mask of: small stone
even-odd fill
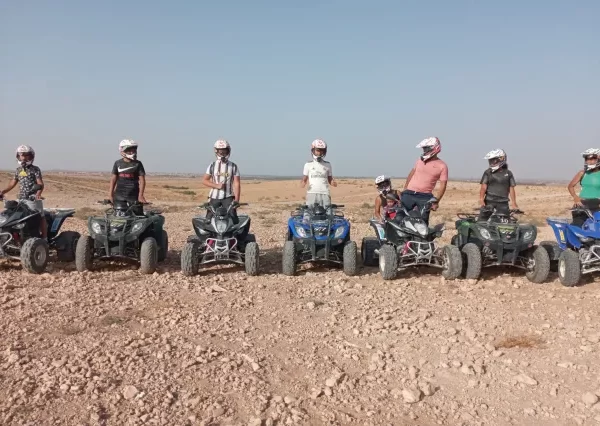
[[[465,374],[466,375],[473,375],[475,374],[472,367],[470,366],[465,365],[460,368],[461,373]]]
[[[447,346],[442,346],[440,349],[440,353],[443,354],[448,354],[449,352],[449,347]]]
[[[225,410],[222,406],[218,405],[213,406],[212,415],[214,418],[222,416],[224,413],[225,415]]]
[[[419,387],[425,396],[431,396],[435,393],[435,389],[433,385],[431,383],[427,382],[423,383],[421,383]]]
[[[331,388],[327,387],[324,390],[324,394],[328,397],[332,396],[333,394],[333,392]]]
[[[127,400],[133,399],[138,393],[137,387],[129,385],[123,389],[123,397]]]
[[[254,372],[258,371],[260,368],[259,364],[255,362],[253,362],[252,361],[251,366]]]
[[[336,385],[337,381],[335,378],[330,378],[326,380],[325,385],[330,388],[334,387]]]
[[[582,395],[582,400],[586,405],[591,406],[595,404],[599,401],[599,397],[593,393],[591,392],[587,392]]]
[[[316,306],[314,302],[308,302],[306,305],[308,309],[313,310],[314,310]]]
[[[536,386],[538,383],[535,379],[524,374],[520,374],[515,377],[515,378],[517,382],[527,385],[532,386]]]
[[[409,369],[409,376],[411,380],[415,380],[417,378],[418,370],[418,369],[413,366],[412,365]]]
[[[320,389],[316,389],[318,390],[314,390],[311,394],[311,399],[316,399],[323,394],[323,391]]]
[[[249,422],[248,421],[248,426],[261,426],[262,424],[262,420],[259,418],[251,418]]]
[[[419,402],[421,400],[422,394],[421,390],[412,388],[410,389],[405,389],[402,391],[402,395],[405,403],[411,404]]]
[[[297,400],[294,397],[290,396],[286,396],[284,399],[285,405],[286,403],[288,405],[293,403]]]

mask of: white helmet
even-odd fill
[[[492,172],[494,172],[501,168],[505,165],[507,160],[507,156],[504,150],[500,149],[496,149],[487,153],[484,159],[488,160],[489,165]]]
[[[215,154],[220,161],[227,161],[231,153],[231,147],[228,141],[227,140],[219,139],[214,144],[214,148]],[[219,153],[220,150],[226,150],[226,154],[224,156],[223,153]]]
[[[387,195],[392,189],[391,179],[390,178],[385,176],[386,175],[382,175],[377,177],[376,176],[375,183],[380,194],[383,196]]]
[[[35,152],[31,146],[27,145],[22,145],[17,148],[16,152],[16,156],[18,164],[23,167],[30,166],[28,165],[34,164],[33,163],[35,156]],[[31,160],[23,161],[20,160],[19,155],[21,154],[31,154]]]
[[[320,139],[317,139],[312,142],[311,147],[311,152],[313,157],[315,161],[320,161],[326,156],[327,152],[327,145],[324,141]],[[316,149],[319,149],[323,151],[323,154],[318,156],[314,154]]]
[[[440,140],[436,137],[430,137],[421,141],[415,148],[420,148],[423,150],[423,154],[421,155],[421,159],[425,162],[441,152],[441,144]]]
[[[582,155],[584,159],[584,169],[586,172],[594,169],[600,166],[600,160],[599,162],[600,153],[600,149],[594,148],[590,148],[583,152]],[[589,158],[587,157],[596,157],[596,163],[594,164],[588,164],[586,160]]]
[[[131,160],[137,160],[137,155],[138,143],[133,140],[125,139],[120,142],[119,147],[120,152],[122,157]]]

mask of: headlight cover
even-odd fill
[[[91,225],[91,228],[94,233],[100,234],[102,231],[102,229],[100,223],[96,221],[93,221]]]
[[[490,233],[487,229],[483,228],[480,228],[479,231],[481,235],[484,239],[491,239],[491,237]]]
[[[295,229],[297,234],[302,238],[306,238],[307,236],[306,229],[300,226],[296,226]]]
[[[8,219],[6,216],[0,216],[0,225],[4,224]]]
[[[341,226],[337,228],[334,235],[334,238],[340,238],[343,233],[344,233],[345,229],[345,227],[343,226]]]
[[[428,228],[426,224],[422,223],[416,223],[415,226],[416,229],[419,234],[423,236],[427,235],[428,231]]]
[[[524,233],[523,238],[524,241],[528,241],[532,239],[533,235],[533,230],[529,230]]]
[[[132,227],[131,232],[134,233],[138,232],[142,229],[145,224],[146,220],[142,220],[142,221],[135,222]]]
[[[221,234],[225,232],[227,230],[228,222],[225,220],[215,220],[213,217],[212,222],[213,226],[217,232]]]

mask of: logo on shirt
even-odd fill
[[[134,166],[125,168],[118,167],[118,172],[121,173],[125,171],[134,169],[137,166]]]
[[[27,177],[28,176],[26,171],[24,170],[22,170],[19,174],[19,176],[23,177]]]

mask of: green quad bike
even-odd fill
[[[77,244],[75,256],[76,269],[80,272],[92,269],[94,260],[110,260],[114,259],[127,260],[139,262],[141,274],[153,274],[156,270],[159,262],[165,261],[168,251],[168,234],[163,228],[165,220],[163,215],[156,211],[143,211],[143,205],[148,203],[117,201],[104,200],[98,203],[104,205],[112,205],[105,212],[104,216],[88,217],[88,230],[90,235],[81,237]]]
[[[529,224],[519,224],[516,215],[525,213],[518,210],[499,211],[489,205],[476,210],[480,214],[459,213],[456,223],[457,234],[452,237],[451,243],[459,248],[463,255],[463,276],[467,279],[479,279],[483,268],[493,266],[511,266],[525,270],[527,279],[534,283],[542,283],[547,279],[550,271],[550,258],[548,254],[548,248],[541,245],[535,245],[537,234],[536,226]]]

